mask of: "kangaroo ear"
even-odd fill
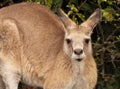
[[[3,19],[2,23],[3,21],[3,27],[7,29],[11,29],[8,31],[13,31],[13,32],[18,30],[18,28],[16,24],[15,20],[11,19]]]
[[[83,26],[87,28],[87,33],[90,34],[91,34],[95,26],[100,22],[101,19],[101,15],[99,7],[98,9],[96,9],[94,13],[84,22],[79,26]]]
[[[63,9],[57,8],[57,11],[58,15],[63,23],[65,27],[65,31],[66,29],[67,31],[75,27],[77,25],[66,15],[68,14],[64,14],[66,13],[62,10]]]
[[[19,50],[20,45],[20,41],[18,28],[17,23],[14,19],[8,18],[3,19],[1,21],[1,25],[2,29],[0,29],[0,35],[2,39],[5,39],[5,44],[3,48],[3,50],[5,46],[5,50],[10,50],[12,47],[13,51],[15,48],[15,50]]]
[[[2,21],[2,25],[4,29],[4,32],[6,32],[7,36],[10,35],[10,37],[16,37],[14,39],[19,39],[17,37],[19,37],[19,34],[17,25],[15,20],[11,19],[3,19]]]

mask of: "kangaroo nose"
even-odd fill
[[[79,55],[83,53],[83,50],[81,49],[75,49],[74,52],[76,55]]]

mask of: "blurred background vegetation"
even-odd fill
[[[92,35],[94,52],[94,56],[97,63],[98,71],[98,75],[99,75],[97,84],[96,89],[120,89],[120,0],[0,0],[0,8],[13,4],[21,2],[34,2],[38,4],[44,4],[54,12],[56,13],[56,9],[57,7],[61,7],[68,15],[70,18],[78,24],[79,24],[87,19],[93,11],[97,8],[101,8],[101,13],[103,17],[102,20],[94,30],[93,34]]]

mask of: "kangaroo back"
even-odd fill
[[[19,81],[19,75],[24,75],[22,78],[23,81],[28,83],[29,84],[34,85],[34,78],[38,78],[43,76],[46,71],[48,71],[51,67],[55,61],[56,56],[62,47],[64,36],[63,26],[61,23],[60,19],[48,9],[45,6],[33,4],[34,3],[20,3],[22,4],[18,4],[3,8],[0,11],[0,34],[1,38],[0,42],[1,48],[0,52],[1,68],[1,74],[4,73],[4,70],[8,71],[11,66],[13,72],[17,71],[18,75],[14,77],[17,77]],[[5,77],[9,74],[7,73],[3,75],[1,75]],[[29,78],[33,79],[33,81],[31,82],[29,82]],[[41,82],[37,81],[37,83],[39,86]],[[10,82],[10,79],[9,81],[5,81],[6,79],[4,81],[6,82]],[[1,66],[6,65],[4,68]],[[38,71],[39,73],[39,74],[37,73]],[[11,74],[13,73],[8,73]]]

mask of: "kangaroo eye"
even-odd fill
[[[70,44],[71,43],[71,39],[66,39],[67,44]]]
[[[85,39],[85,43],[88,44],[90,41],[90,39]]]

